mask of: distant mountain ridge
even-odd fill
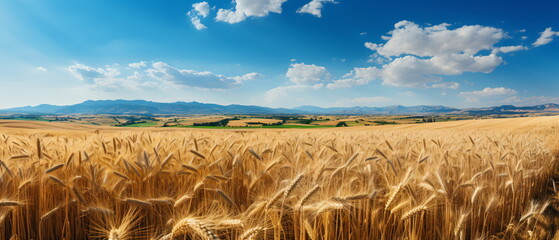
[[[403,114],[477,114],[481,115],[498,114],[520,114],[534,112],[559,112],[559,104],[552,103],[533,106],[529,106],[519,107],[511,105],[506,105],[491,107],[479,108],[461,109],[437,105],[429,105],[407,106],[396,105],[383,107],[340,107],[324,108],[313,106],[302,106],[290,109],[284,108],[273,108],[250,105],[224,105],[194,102],[185,102],[163,103],[141,100],[89,100],[78,104],[62,106],[43,104],[35,106],[27,106],[0,110],[1,113],[44,114],[64,115],[67,114],[101,114],[124,115],[155,115],[159,114],[170,115],[221,114],[308,114],[357,115],[380,114],[392,115]]]

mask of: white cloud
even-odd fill
[[[265,101],[268,105],[279,106],[285,106],[286,102],[297,103],[296,105],[301,105],[300,102],[305,101],[304,99],[308,92],[324,88],[324,82],[329,81],[331,76],[325,67],[312,64],[298,63],[292,63],[288,69],[285,75],[295,85],[283,86],[278,87],[268,90],[265,94]]]
[[[121,89],[134,90],[141,89],[151,89],[160,88],[161,86],[154,82],[146,81],[141,81],[140,80],[129,77],[127,78],[103,78],[95,79],[95,83],[88,86],[90,89],[104,91],[115,91]]]
[[[235,9],[219,9],[216,17],[216,21],[220,21],[225,22],[232,24],[244,21],[247,17],[262,17],[267,16],[270,12],[275,13],[282,13],[282,5],[286,0],[234,0],[235,4]]]
[[[120,75],[120,72],[115,68],[108,66],[104,68],[97,68],[91,67],[80,63],[76,63],[67,68],[73,76],[79,79],[88,83],[94,83],[97,79],[101,79],[114,78]]]
[[[368,84],[370,81],[374,80],[380,76],[382,72],[378,68],[374,67],[368,67],[366,68],[355,68],[349,73],[345,75],[340,79],[334,81],[334,82],[327,84],[327,88],[331,89],[344,88],[348,88],[354,86],[359,86]]]
[[[147,88],[149,89],[159,87],[155,82],[145,81],[141,79],[141,74],[135,72],[131,75],[126,77],[122,77],[117,65],[107,66],[100,68],[96,68],[79,63],[76,63],[68,67],[68,71],[78,79],[84,81],[90,89],[109,91],[120,89],[130,89]]]
[[[229,89],[239,87],[246,81],[254,80],[263,77],[263,75],[255,72],[249,73],[239,76],[230,77],[206,71],[202,71],[179,69],[162,62],[155,62],[145,70],[138,70],[148,66],[144,60],[140,62],[128,64],[128,67],[121,67],[117,64],[109,65],[97,68],[78,63],[71,65],[67,69],[70,73],[78,79],[85,82],[90,89],[101,90],[134,89],[143,88],[147,90],[156,88],[159,89],[166,89],[171,88],[176,89],[181,86],[191,87],[200,89],[219,90]]]
[[[426,27],[407,21],[400,21],[394,25],[395,29],[389,32],[387,36],[381,37],[386,43],[365,43],[365,47],[375,52],[369,61],[383,66],[377,68],[375,78],[381,79],[383,84],[392,86],[422,88],[459,88],[459,83],[445,83],[441,76],[450,75],[460,75],[466,72],[472,72],[489,73],[503,63],[503,59],[495,53],[500,52],[508,52],[520,50],[521,46],[509,47],[495,47],[494,45],[506,37],[504,31],[496,28],[477,25],[469,25],[451,29],[449,24],[444,23],[437,25]],[[365,81],[341,79],[332,83],[350,87],[352,82],[359,85]],[[479,53],[483,50],[492,50],[495,52],[487,55]]]
[[[343,107],[364,106],[375,106],[379,104],[384,104],[394,101],[390,98],[389,98],[381,96],[376,96],[372,97],[367,97],[351,98],[341,99],[335,102],[334,105],[336,106]]]
[[[501,53],[507,53],[516,51],[527,50],[528,48],[524,46],[518,45],[517,46],[513,46],[495,47],[492,51],[492,53],[496,54]]]
[[[398,58],[383,66],[382,71],[382,76],[383,84],[397,86],[423,88],[429,87],[429,83],[441,82],[442,78],[438,75],[459,75],[465,72],[478,72],[489,73],[502,63],[502,59],[494,54],[483,56],[476,56],[460,54],[448,54],[433,57],[428,59],[419,58],[414,56],[406,56]]]
[[[433,88],[443,88],[454,89],[458,89],[460,86],[460,84],[456,82],[439,82],[441,83],[436,83],[431,85],[430,87]]]
[[[499,96],[515,95],[517,92],[516,90],[503,87],[492,88],[488,87],[478,91],[462,92],[457,95],[463,97],[468,101],[471,102],[475,102],[480,100],[483,98]]]
[[[203,24],[202,23],[200,17],[205,18],[209,15],[210,11],[210,7],[208,3],[204,1],[205,2],[200,2],[192,4],[192,10],[187,13],[187,14],[190,18],[191,22],[195,27],[198,30],[202,30],[208,28]]]
[[[312,1],[306,4],[297,10],[297,13],[307,13],[313,15],[317,17],[322,17],[322,9],[324,5],[324,3],[329,3],[327,2],[333,3],[337,3],[333,0],[312,0]]]
[[[210,7],[208,3],[204,1],[205,2],[201,2],[195,3],[192,5],[194,11],[196,11],[198,15],[199,15],[204,18],[208,16],[209,16],[210,11]]]
[[[502,59],[496,55],[492,54],[485,56],[470,56],[464,55],[452,54],[450,55],[436,56],[429,59],[425,59],[412,56],[406,56],[396,59],[380,68],[373,67],[365,68],[356,68],[351,72],[359,71],[356,75],[349,74],[350,78],[343,78],[328,84],[328,88],[339,88],[366,85],[371,81],[377,79],[382,79],[384,85],[419,88],[458,88],[460,84],[452,82],[442,82],[442,78],[438,75],[459,75],[465,72],[479,72],[488,73],[502,63]]]
[[[386,63],[390,61],[392,59],[386,58],[384,57],[379,55],[379,54],[375,52],[375,53],[372,54],[367,62],[371,63],[375,63],[381,65]]]
[[[473,55],[482,50],[491,49],[493,45],[505,37],[503,30],[491,27],[487,27],[478,25],[470,25],[464,26],[454,29],[448,29],[450,25],[445,23],[428,27],[422,27],[412,22],[403,20],[395,24],[395,29],[391,31],[388,41],[384,44],[376,44],[370,43],[370,48],[377,51],[381,55],[388,57],[397,56],[404,54],[410,54],[423,57],[428,57],[449,54],[462,54]]]
[[[200,18],[197,16],[190,16],[191,23],[192,23],[197,30],[201,30],[206,29],[208,28],[203,24],[201,22]]]
[[[134,63],[130,63],[127,65],[131,68],[137,69],[142,68],[147,66],[147,62],[145,61],[139,61],[141,62]]]
[[[540,36],[533,44],[534,47],[537,47],[548,44],[549,43],[552,41],[554,36],[559,36],[559,32],[553,31],[551,27],[548,28],[546,28],[542,33],[541,31]]]
[[[486,106],[488,103],[493,104],[510,104],[518,106],[529,106],[552,103],[556,103],[559,104],[559,97],[541,96],[536,96],[522,97],[517,95],[518,93],[516,90],[503,87],[498,87],[496,88],[486,88],[482,90],[476,91],[466,92],[462,92],[457,96],[463,97],[469,102],[483,102]]]
[[[147,70],[146,71],[150,77],[165,82],[169,82],[178,85],[204,89],[214,89],[214,90],[235,88],[240,86],[242,81],[254,79],[262,75],[255,73],[250,73],[242,76],[232,77],[228,77],[210,72],[206,71],[201,72],[199,71],[182,69],[178,69],[163,62],[157,62],[152,64],[152,68]]]
[[[286,105],[282,103],[290,102],[288,100],[292,100],[292,96],[307,92],[308,91],[317,90],[323,88],[324,85],[319,83],[320,84],[308,85],[300,85],[282,86],[278,87],[268,90],[265,94],[265,101],[268,105],[279,106]],[[303,105],[299,103],[295,105]]]
[[[299,85],[306,85],[326,81],[330,79],[330,74],[325,67],[319,66],[313,64],[309,65],[302,63],[291,64],[286,74],[286,75],[290,80],[292,82]]]
[[[559,97],[539,96],[522,97],[516,96],[512,96],[501,101],[501,103],[509,104],[513,104],[523,106],[529,106],[538,105],[542,104],[555,103],[559,104]]]
[[[508,95],[515,94],[518,92],[517,91],[512,89],[501,87],[493,88],[487,87],[482,90],[478,91],[465,92],[461,92],[460,95],[471,95],[483,97],[489,96],[504,95]]]
[[[140,80],[142,79],[144,75],[137,71],[134,71],[132,74],[132,75],[127,76],[126,79],[131,80]]]
[[[365,44],[364,44],[366,48],[369,48],[371,50],[376,51],[379,46],[378,44],[373,43],[369,42],[365,42]]]
[[[215,20],[218,21],[226,22],[232,24],[241,22],[245,20],[246,19],[246,15],[244,15],[244,13],[240,11],[233,11],[226,9],[219,9],[216,17]]]
[[[327,84],[327,88],[332,89],[365,85],[376,79],[381,80],[383,85],[417,88],[439,88],[458,89],[461,85],[456,82],[445,82],[442,76],[461,75],[467,72],[484,73],[490,73],[503,63],[503,59],[496,53],[505,53],[527,49],[523,46],[510,46],[498,47],[494,45],[506,37],[504,31],[496,28],[476,25],[458,27],[453,29],[447,23],[426,27],[422,27],[412,22],[406,21],[401,21],[395,24],[395,29],[389,32],[385,39],[386,43],[365,43],[366,47],[374,51],[369,62],[378,63],[381,67],[355,68],[343,77]],[[484,53],[484,52],[491,49],[492,53]]]
[[[410,97],[416,96],[416,94],[412,91],[408,91],[400,93],[400,95]]]
[[[48,69],[42,66],[38,66],[40,67],[36,67],[35,70],[38,71],[43,72],[47,72],[48,70]]]
[[[231,78],[239,82],[247,81],[252,80],[258,79],[263,77],[263,75],[259,73],[253,72],[254,73],[250,73],[240,76],[236,76]]]

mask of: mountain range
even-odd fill
[[[27,106],[0,110],[0,113],[45,114],[61,115],[74,114],[101,114],[124,115],[183,115],[206,114],[284,114],[295,115],[299,114],[342,115],[362,115],[377,114],[396,115],[401,114],[405,115],[410,114],[464,114],[479,115],[502,114],[521,114],[537,112],[559,112],[559,104],[552,103],[533,106],[525,106],[519,107],[511,105],[505,105],[492,107],[461,109],[437,105],[402,106],[398,105],[382,107],[340,107],[324,108],[313,106],[303,106],[292,108],[273,108],[249,105],[224,105],[193,102],[185,102],[163,103],[141,100],[89,100],[78,104],[61,106],[45,104],[34,106]]]

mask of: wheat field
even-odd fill
[[[21,122],[0,123],[0,239],[108,239],[112,240],[141,239],[255,239],[335,240],[356,239],[559,239],[555,229],[559,228],[556,178],[559,149],[559,116],[534,118],[473,121],[398,126],[300,130],[174,130],[140,129],[129,130],[37,123],[42,126]]]

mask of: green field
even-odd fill
[[[306,125],[266,125],[268,126],[248,127],[237,127],[217,126],[183,126],[181,127],[189,128],[193,128],[214,129],[245,129],[264,128],[296,128],[300,129],[315,128],[330,128],[334,126],[328,126],[310,125],[304,126]]]
[[[262,128],[330,128],[335,126],[331,126],[313,125],[271,125],[267,126],[263,126]]]
[[[137,123],[124,126],[125,127],[152,127],[158,124],[155,122],[146,122],[144,123]]]

